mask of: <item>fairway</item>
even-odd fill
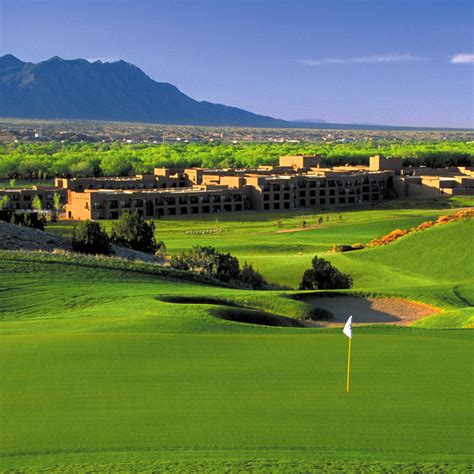
[[[423,222],[437,218],[442,215],[453,213],[457,207],[474,205],[474,200],[467,196],[448,199],[430,199],[405,201],[401,200],[389,201],[368,209],[337,211],[312,211],[307,209],[294,211],[225,213],[210,215],[203,215],[198,218],[187,216],[160,219],[155,221],[157,239],[164,241],[168,253],[175,254],[196,245],[208,245],[237,256],[242,262],[247,261],[255,266],[270,282],[294,288],[298,287],[304,270],[310,266],[311,261],[315,254],[326,252],[335,244],[366,243],[396,229],[406,229],[417,226]],[[61,221],[48,226],[47,231],[71,237],[74,223],[70,221]],[[106,228],[110,229],[112,221],[100,221]]]

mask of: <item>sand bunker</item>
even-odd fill
[[[335,296],[333,297],[325,296],[306,299],[305,302],[328,310],[335,314],[333,318],[327,321],[312,321],[307,324],[311,326],[341,326],[346,322],[348,315],[353,315],[353,324],[371,324],[378,323],[404,325],[408,325],[417,320],[438,312],[439,310],[430,306],[405,300],[400,298],[368,298],[356,296]]]

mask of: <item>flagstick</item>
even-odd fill
[[[347,393],[349,392],[350,380],[350,370],[351,352],[351,346],[352,338],[349,338],[348,355],[347,373],[346,392]]]

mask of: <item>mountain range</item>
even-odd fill
[[[37,63],[24,62],[12,55],[0,56],[0,116],[11,117],[53,119],[83,119],[117,121],[148,122],[171,124],[248,126],[259,127],[283,127],[289,125],[285,121],[252,113],[242,109],[203,101],[197,101],[181,92],[178,88],[170,84],[153,80],[137,67],[122,60],[110,63],[98,61],[92,62],[83,59],[67,60],[56,57]]]
[[[330,129],[398,129],[402,127],[381,126],[372,124],[339,124],[327,123],[320,119],[307,119],[292,122],[257,114],[235,107],[195,100],[182,92],[172,84],[155,81],[137,67],[122,60],[112,62],[90,61],[83,59],[66,60],[56,56],[38,63],[25,62],[10,54],[0,57],[0,117],[51,119],[79,119],[188,125],[289,128],[296,127]],[[403,127],[405,129],[415,129],[412,127]]]

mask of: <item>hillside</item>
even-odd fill
[[[56,251],[69,252],[73,251],[71,237],[63,237],[36,229],[0,221],[0,250],[36,251],[47,252],[52,252]],[[148,262],[163,263],[163,258],[116,245],[112,245],[111,256],[125,259],[138,260]]]
[[[122,60],[110,63],[98,61],[92,63],[84,59],[66,60],[57,57],[35,64],[22,61],[11,55],[0,56],[0,116],[32,118],[67,119],[85,119],[142,122],[157,122],[166,124],[260,126],[285,126],[285,121],[255,114],[235,107],[196,101],[183,93],[173,85],[153,80],[137,67]]]
[[[432,323],[436,326],[469,325],[474,324],[474,257],[472,252],[474,231],[474,219],[441,225],[438,225],[427,230],[407,235],[389,245],[340,254],[326,254],[328,258],[341,270],[351,274],[354,279],[354,289],[377,293],[400,295],[449,310],[460,309],[451,313],[445,312],[416,323],[422,326]]]

